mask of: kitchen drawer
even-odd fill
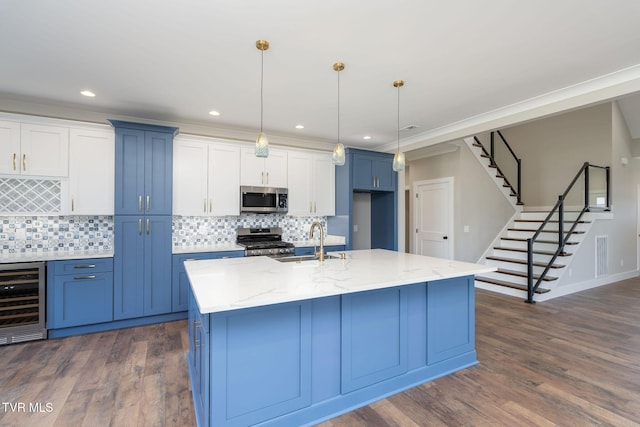
[[[113,271],[113,258],[96,258],[94,259],[83,259],[49,262],[48,267],[53,269],[53,275],[81,274],[83,275],[90,274],[101,272],[109,272]]]

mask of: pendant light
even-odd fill
[[[397,151],[394,157],[393,162],[393,170],[397,172],[403,171],[405,168],[405,158],[404,153],[400,152],[399,142],[400,138],[400,89],[404,84],[404,80],[397,80],[393,82],[393,86],[397,88]]]
[[[340,75],[340,71],[344,70],[345,64],[341,62],[337,62],[333,64],[333,69],[338,72],[337,77],[337,142],[335,147],[333,151],[332,160],[333,164],[340,166],[345,165],[345,150],[344,146],[340,141]]]
[[[255,157],[268,157],[269,153],[269,142],[265,133],[263,133],[263,87],[264,65],[264,51],[269,49],[269,42],[266,40],[256,40],[256,48],[261,51],[261,69],[260,92],[260,132],[256,140],[255,153]]]

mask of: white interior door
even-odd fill
[[[453,177],[434,180],[414,182],[414,203],[415,245],[414,252],[417,254],[449,259],[453,259]]]

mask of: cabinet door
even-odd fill
[[[270,149],[269,157],[265,159],[265,163],[266,185],[270,187],[278,187],[285,188],[288,186],[287,171],[287,150]]]
[[[241,150],[241,185],[252,186],[266,186],[265,169],[265,158],[260,158],[255,156],[255,152],[253,147],[243,147]]]
[[[209,144],[209,151],[208,189],[209,213],[212,215],[220,216],[229,215],[236,216],[240,214],[240,151],[238,147],[230,144]]]
[[[48,308],[48,327],[52,329],[84,325],[112,321],[113,317],[113,273],[109,272],[86,274],[80,274],[56,276],[52,287],[53,295],[48,298],[52,298],[52,303]]]
[[[22,175],[56,176],[60,176],[64,177],[68,176],[69,128],[22,123],[21,128],[21,155],[20,162]]]
[[[177,140],[174,142],[173,189],[173,214],[177,215],[194,216],[206,215],[209,212],[207,188],[207,170],[208,172],[207,155],[208,151],[206,143],[198,141],[182,140]],[[235,192],[239,192],[237,187]]]
[[[395,191],[395,173],[397,173],[393,171],[392,165],[393,161],[392,158],[379,158],[372,161],[373,174],[376,180],[376,189],[382,191]]]
[[[353,158],[353,185],[354,189],[359,189],[368,190],[374,188],[374,180],[372,159],[368,156],[357,154],[355,154]]]
[[[114,177],[115,159],[114,136],[113,131],[103,131],[76,129],[70,129],[69,169],[69,193],[70,205],[67,210],[74,215],[114,215]]]
[[[332,161],[332,156],[330,153],[324,154],[314,154],[314,165],[313,169],[314,175],[313,181],[314,185],[314,214],[320,216],[331,216],[335,215],[335,166]]]
[[[144,216],[114,216],[114,320],[138,317],[143,315],[144,248]]]
[[[173,135],[169,133],[146,131],[145,136],[144,175],[144,206],[145,214],[156,215],[171,215],[172,203],[172,147]]]
[[[293,151],[289,153],[288,170],[288,175],[294,178],[289,184],[288,189],[288,215],[301,216],[312,215],[314,212],[313,183],[313,157],[311,153],[303,152]]]
[[[171,220],[171,216],[149,216],[144,219],[144,275],[143,308],[143,315],[155,315],[171,312]]]
[[[144,202],[143,198],[145,181],[144,158],[145,148],[144,131],[122,128],[116,128],[115,175],[115,214],[126,214],[143,215]]]
[[[19,174],[21,169],[20,124],[19,122],[5,121],[0,121],[0,173],[5,174]]]

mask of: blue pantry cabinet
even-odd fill
[[[114,236],[114,320],[118,320],[172,313],[171,271],[172,197],[172,164],[173,138],[177,132],[177,128],[134,123],[110,120],[115,129],[116,162]]]
[[[395,182],[395,173],[392,168],[393,157],[385,153],[355,152],[353,155],[353,190],[360,190],[395,191],[396,187]]]

